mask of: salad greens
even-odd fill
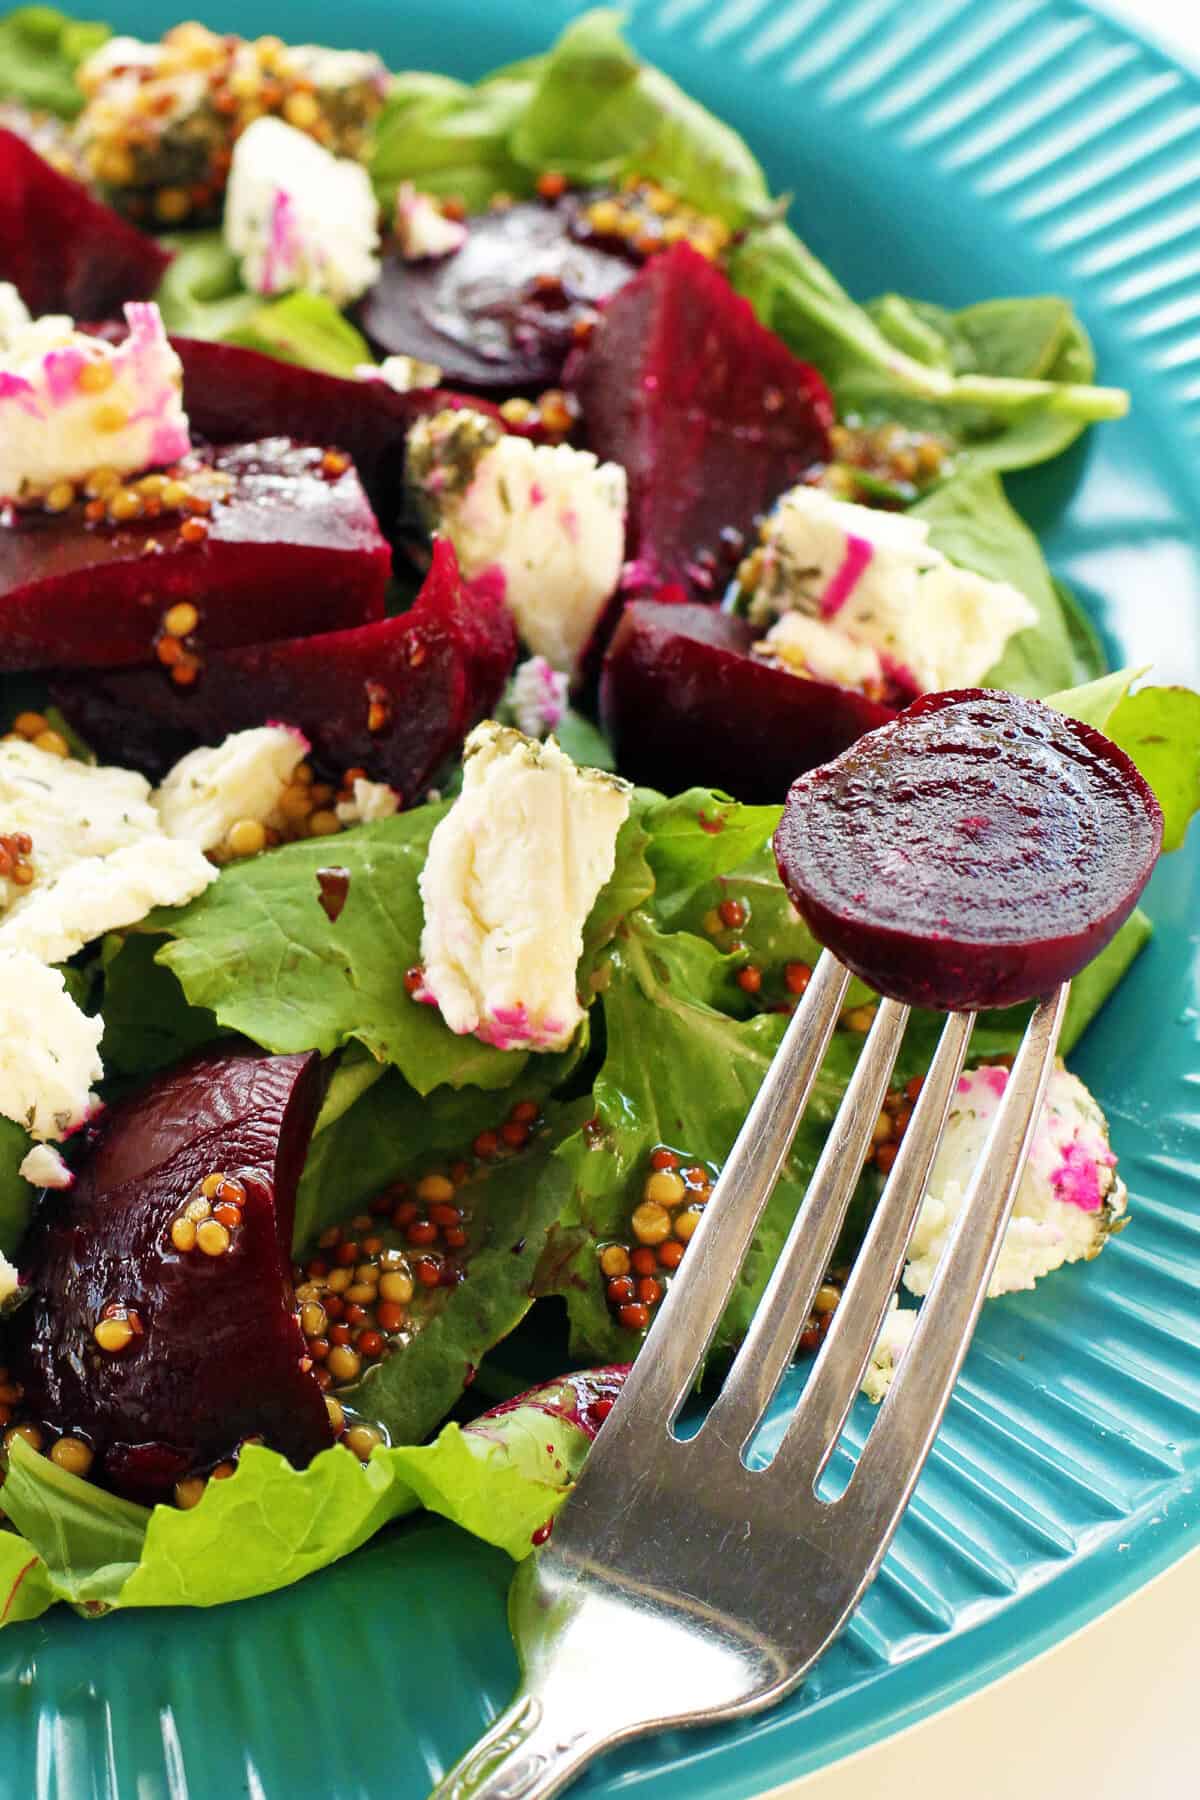
[[[83,97],[75,81],[75,69],[112,35],[107,24],[74,19],[46,5],[24,6],[0,18],[0,99],[71,118],[83,107]]]

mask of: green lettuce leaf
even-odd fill
[[[438,74],[413,72],[397,75],[376,129],[368,168],[383,207],[392,209],[400,182],[409,180],[426,192],[461,199],[470,212],[482,211],[496,193],[505,192],[519,197],[533,191],[533,176],[510,155],[509,139],[536,89],[536,70],[544,59],[538,59],[525,71],[503,71],[474,87]]]
[[[0,1627],[39,1617],[54,1603],[56,1596],[44,1565],[32,1546],[16,1532],[4,1528],[0,1533]]]
[[[262,308],[262,297],[248,293],[242,284],[238,260],[227,246],[219,229],[205,232],[165,235],[161,241],[174,255],[155,296],[168,332],[175,335],[218,340],[247,325]]]
[[[263,352],[281,360],[336,376],[352,378],[357,367],[374,361],[367,341],[328,298],[302,290],[265,305],[260,302],[247,318],[222,334],[227,342]]]
[[[133,932],[125,937],[114,933],[104,940],[100,960],[103,978],[102,1010],[105,1026],[100,1050],[107,1077],[143,1077],[176,1063],[222,1033],[214,1014],[205,1008],[190,1005],[179,982],[167,967],[156,961],[157,941],[152,937]]]
[[[1049,704],[1100,729],[1129,755],[1155,793],[1164,814],[1163,850],[1169,852],[1182,845],[1191,819],[1200,809],[1200,694],[1183,687],[1148,686],[1131,693],[1132,684],[1146,669],[1126,668],[1080,687],[1047,696]]]
[[[20,1165],[32,1145],[32,1140],[17,1122],[0,1116],[0,1253],[12,1257],[28,1222],[34,1190],[19,1173]]]
[[[84,100],[74,78],[77,66],[112,35],[109,25],[75,19],[51,7],[36,5],[19,8],[0,19],[0,99],[15,101],[32,109],[72,118],[82,109]]]

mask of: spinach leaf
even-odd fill
[[[34,1191],[31,1185],[19,1173],[20,1166],[31,1147],[31,1140],[25,1131],[16,1121],[0,1116],[0,1252],[9,1258],[13,1256],[28,1223]]]
[[[82,109],[84,98],[74,79],[77,67],[112,35],[107,24],[74,19],[49,6],[34,5],[19,8],[0,19],[0,99],[12,100],[37,111],[45,111],[71,119]]]
[[[111,934],[102,945],[103,999],[104,1035],[100,1046],[106,1077],[144,1077],[178,1061],[222,1034],[214,1014],[205,1008],[190,1006],[178,979],[156,959],[157,944],[154,938],[133,932],[127,936]]]
[[[482,211],[499,191],[521,196],[533,190],[533,176],[510,153],[509,138],[535,91],[538,58],[529,72],[501,72],[474,87],[437,74],[414,72],[397,75],[375,131],[369,169],[382,206],[392,209],[400,182],[410,181],[426,192],[461,199],[470,212]]]

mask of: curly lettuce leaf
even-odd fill
[[[108,24],[75,19],[49,6],[23,6],[0,18],[0,99],[13,101],[33,109],[72,118],[82,109],[84,98],[74,79],[77,67],[112,35]]]

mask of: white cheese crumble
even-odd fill
[[[1052,1074],[1028,1160],[988,1292],[989,1296],[1032,1288],[1036,1280],[1060,1266],[1097,1255],[1125,1211],[1128,1193],[1116,1173],[1104,1114],[1082,1082],[1059,1062]],[[905,1287],[918,1296],[927,1293],[942,1249],[961,1207],[1008,1079],[1003,1067],[982,1067],[963,1075],[917,1222],[903,1279]]]
[[[73,1185],[74,1176],[70,1168],[61,1155],[51,1144],[39,1144],[28,1152],[19,1167],[19,1174],[28,1182],[38,1187],[60,1190],[68,1189]]]
[[[170,839],[186,841],[205,852],[223,845],[232,826],[242,820],[265,822],[275,813],[296,769],[310,750],[309,742],[298,730],[280,725],[269,725],[232,734],[216,747],[200,747],[181,758],[152,797],[162,829]]]
[[[27,329],[31,322],[31,316],[15,286],[11,283],[0,281],[0,352],[6,351],[16,338]]]
[[[336,814],[341,823],[348,826],[363,823],[371,823],[394,816],[400,810],[400,795],[389,785],[358,777],[354,780],[351,800],[337,802]]]
[[[861,1384],[861,1392],[876,1405],[881,1401],[890,1387],[900,1361],[911,1340],[919,1315],[916,1310],[899,1310],[897,1296],[893,1297]]]
[[[517,727],[529,737],[541,739],[546,737],[558,727],[568,706],[569,679],[566,674],[555,670],[544,657],[535,656],[521,663],[514,673],[509,694],[509,702]]]
[[[36,1140],[61,1139],[85,1122],[98,1104],[91,1087],[103,1075],[98,1046],[104,1029],[101,1017],[88,1018],[68,994],[62,971],[47,966],[31,955],[0,946],[0,1113],[22,1125]]]
[[[366,168],[352,160],[335,157],[305,133],[272,116],[256,119],[236,141],[227,190],[224,230],[227,245],[240,260],[243,279],[251,290],[270,296],[299,288],[326,296],[341,308],[360,298],[379,276],[378,209]]]
[[[62,758],[17,738],[0,742],[0,832],[29,835],[34,879],[28,887],[10,890],[12,898],[0,914],[0,950],[25,952],[46,963],[63,962],[96,937],[138,923],[156,905],[181,905],[204,890],[217,873],[195,846],[170,841],[163,833],[147,781],[135,772]]]
[[[782,664],[793,673],[843,686],[868,690],[881,687],[885,679],[885,670],[879,655],[870,645],[858,642],[833,626],[802,612],[788,611],[779,618],[755,648],[758,653]]]
[[[822,489],[801,485],[784,495],[763,526],[761,546],[750,560],[753,571],[752,617],[797,612],[876,652],[886,672],[903,685],[924,692],[977,685],[1000,658],[1012,635],[1037,623],[1036,608],[1016,588],[961,568],[928,543],[929,527],[924,520],[840,501]]]
[[[567,1046],[585,1015],[575,988],[585,923],[600,890],[614,870],[617,835],[630,810],[632,788],[614,775],[577,767],[552,739],[542,744],[489,720],[475,729],[466,742],[462,792],[433,833],[420,884],[425,920],[421,943],[424,985],[421,997],[437,1005],[450,1029],[504,1049],[557,1050]]]
[[[17,1289],[19,1285],[19,1275],[17,1270],[7,1257],[0,1253],[0,1302],[7,1300]]]
[[[492,421],[465,409],[440,413],[416,422],[409,434],[409,470],[438,528],[451,538],[465,577],[492,581],[505,598],[527,647],[559,669],[573,671],[618,583],[624,558],[627,485],[624,468],[567,445],[538,445],[515,435],[499,435]]]
[[[357,364],[353,373],[358,380],[379,380],[399,393],[438,388],[444,373],[440,366],[405,354],[395,354],[385,358],[381,364]]]
[[[175,462],[190,450],[188,421],[182,405],[182,366],[167,338],[157,305],[131,302],[124,307],[129,335],[116,346],[78,332],[68,317],[45,316],[14,331],[0,350],[0,499],[25,500],[45,495],[61,484],[78,482],[100,467],[126,476]]]
[[[399,249],[405,261],[414,261],[445,257],[457,251],[466,241],[468,229],[464,223],[446,217],[435,196],[417,189],[413,182],[401,182],[397,193],[394,216],[394,229]]]

